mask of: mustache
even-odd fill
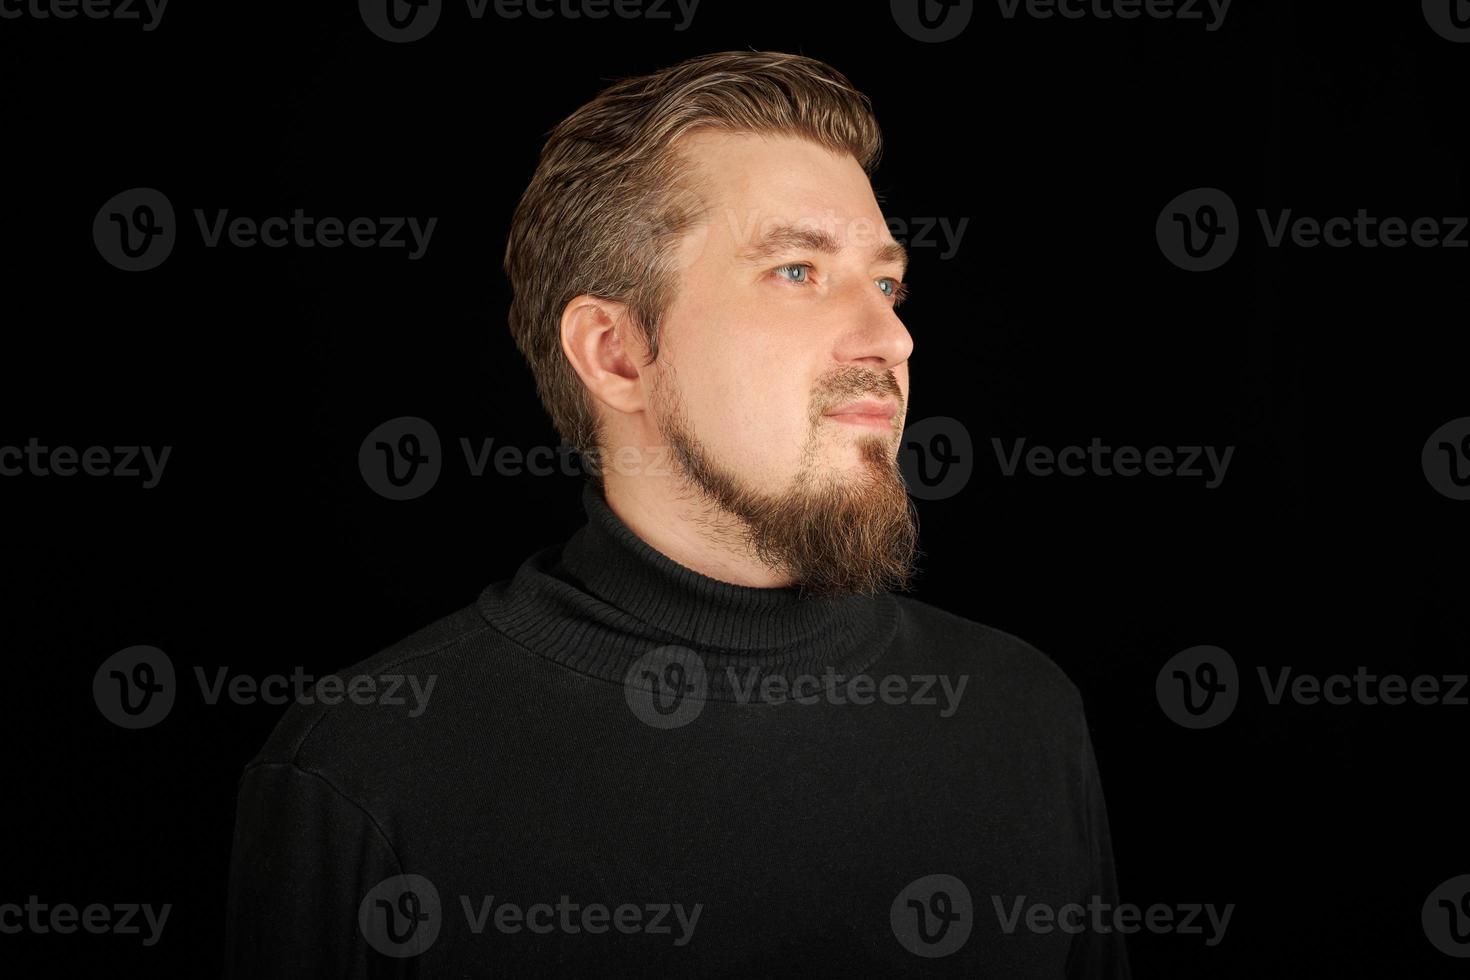
[[[859,368],[845,368],[825,378],[816,400],[819,415],[866,395],[893,398],[898,401],[900,410],[904,409],[905,398],[896,378],[891,371],[881,375]]]

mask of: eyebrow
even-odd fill
[[[774,228],[749,246],[739,251],[736,256],[746,263],[757,264],[796,250],[806,250],[832,255],[838,254],[841,250],[840,244],[832,234],[823,230],[786,225]],[[897,263],[903,272],[907,270],[908,254],[905,248],[897,242],[887,242],[876,245],[871,254],[876,261]]]

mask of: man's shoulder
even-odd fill
[[[903,614],[905,640],[913,647],[909,656],[920,658],[935,671],[966,675],[986,689],[1013,702],[1031,703],[1048,711],[1082,715],[1084,705],[1078,687],[1052,657],[1020,636],[903,594],[895,595]]]
[[[314,769],[314,760],[325,755],[340,759],[354,754],[380,752],[387,743],[406,741],[410,733],[430,727],[434,718],[421,722],[435,696],[465,686],[460,682],[484,657],[487,643],[500,638],[481,615],[477,602],[465,606],[418,629],[372,655],[320,677],[290,704],[267,740],[247,768],[265,764],[293,764],[305,769]]]

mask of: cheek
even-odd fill
[[[709,351],[711,357],[678,369],[690,424],[697,437],[729,467],[744,475],[784,473],[796,464],[809,437],[809,391],[790,367],[768,359],[754,359],[744,352],[720,356],[721,351]]]
[[[810,435],[811,381],[804,373],[808,358],[794,341],[798,329],[758,299],[763,291],[756,289],[741,306],[727,290],[712,287],[698,276],[689,277],[668,321],[677,337],[670,346],[689,424],[696,436],[731,467],[745,474],[786,472],[797,463]]]

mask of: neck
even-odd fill
[[[729,583],[686,566],[643,539],[608,507],[604,493],[589,482],[583,486],[582,500],[589,521],[565,542],[533,554],[510,581],[494,584],[483,592],[479,605],[488,623],[535,653],[582,674],[622,684],[643,656],[672,648],[697,657],[707,674],[711,698],[735,698],[749,678],[780,674],[789,678],[832,671],[847,676],[864,671],[883,654],[897,627],[901,609],[891,595],[807,597],[794,587],[761,588]]]
[[[745,541],[740,522],[702,495],[676,485],[669,477],[629,479],[605,472],[604,498],[611,511],[641,539],[679,564],[718,581],[755,588],[778,588],[794,586],[794,578],[786,568],[774,568],[758,560]]]

